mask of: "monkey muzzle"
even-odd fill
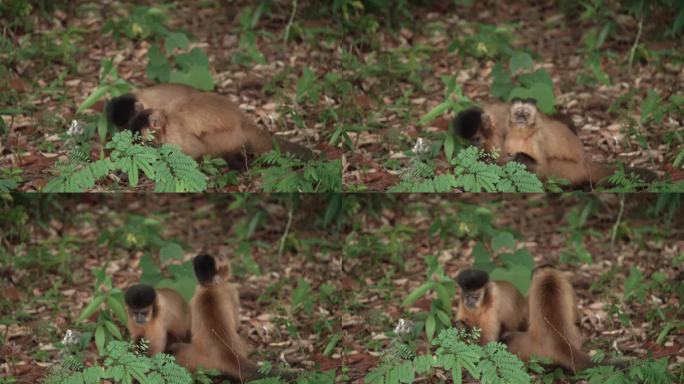
[[[531,115],[530,111],[529,111],[525,109],[517,110],[514,114],[514,123],[518,125],[528,125],[528,121],[530,120]]]
[[[465,298],[464,302],[467,308],[471,310],[477,309],[479,301],[479,296],[470,296],[466,295]]]
[[[147,321],[147,313],[140,312],[136,312],[133,317],[136,323],[137,324],[141,325],[146,323]]]

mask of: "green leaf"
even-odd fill
[[[433,339],[436,328],[436,321],[434,313],[430,313],[427,318],[425,323],[425,327],[426,335],[429,342]]]
[[[121,333],[118,327],[111,321],[107,320],[103,322],[108,332],[115,338],[119,340],[123,338]]]
[[[78,316],[77,322],[80,322],[91,316],[99,309],[100,305],[104,302],[107,297],[108,296],[100,294],[95,296],[91,302],[86,306],[79,317]]]
[[[86,109],[90,107],[96,103],[107,94],[110,90],[110,85],[100,85],[81,103],[77,110],[77,113],[82,113]]]
[[[491,241],[492,250],[497,251],[505,247],[511,250],[514,250],[516,241],[514,235],[507,231],[498,231],[494,236]]]
[[[307,67],[303,69],[302,75],[298,81],[296,87],[296,96],[295,100],[299,103],[306,99],[313,100],[317,98],[318,91],[315,85],[317,77],[313,71]]]
[[[332,353],[334,351],[334,347],[342,340],[342,334],[339,332],[335,332],[337,333],[332,334],[328,341],[328,342],[323,352],[323,356],[325,356],[329,357]]]
[[[444,142],[444,149],[446,160],[450,163],[453,157],[455,146],[455,135],[453,131],[453,127],[450,123],[450,125],[447,131],[447,135]]]
[[[127,316],[126,311],[124,307],[123,301],[123,297],[119,296],[120,297],[116,297],[110,294],[107,298],[107,303],[108,307],[112,310],[119,320],[120,322],[125,324],[127,320]]]
[[[160,49],[157,45],[152,45],[148,51],[148,64],[146,70],[146,74],[147,78],[153,81],[161,83],[167,83],[169,80],[171,72],[171,65]]]
[[[552,87],[547,84],[541,83],[534,83],[530,88],[516,87],[513,89],[508,97],[508,102],[514,98],[531,98],[536,100],[538,108],[543,112],[547,114],[553,114],[554,112],[555,98]]]
[[[162,247],[160,251],[160,263],[164,264],[171,260],[182,260],[184,253],[183,248],[178,244],[174,242],[169,242]]]
[[[105,336],[106,338],[105,330],[104,326],[101,324],[97,326],[95,333],[95,341],[99,354],[102,355],[104,350],[105,342]]]
[[[553,88],[553,81],[549,74],[542,67],[533,72],[520,75],[517,78],[522,86],[526,88],[529,88],[536,83],[540,83],[545,84],[552,88]]]
[[[531,284],[531,273],[532,271],[529,267],[521,265],[516,265],[507,270],[502,268],[495,268],[490,274],[490,280],[504,280],[509,282],[516,286],[521,293],[526,294]]]
[[[472,255],[474,259],[473,267],[484,270],[489,272],[495,268],[495,264],[492,262],[490,253],[488,252],[483,243],[480,241],[476,243],[476,244],[472,251]]]
[[[494,65],[492,70],[493,82],[491,88],[491,92],[492,96],[498,98],[503,99],[507,99],[509,94],[515,86],[513,84],[510,75],[500,63]]]
[[[534,63],[532,57],[528,54],[524,52],[518,52],[511,57],[509,63],[510,72],[514,74],[521,70],[532,70]]]
[[[424,283],[408,295],[402,303],[402,306],[407,306],[411,305],[416,302],[419,298],[423,297],[429,290],[434,288],[436,282],[432,281],[429,281]]]
[[[188,38],[185,33],[181,32],[170,32],[167,36],[165,40],[165,49],[168,54],[172,54],[174,49],[178,48],[185,49],[189,46],[189,42]]]
[[[446,101],[439,104],[426,114],[419,120],[419,125],[424,125],[440,116],[453,107],[453,103],[450,101]]]
[[[191,66],[187,72],[182,72],[177,70],[173,70],[170,75],[169,80],[170,83],[182,84],[194,87],[200,90],[211,91],[214,89],[215,85],[213,78],[208,68],[208,67],[196,64]]]

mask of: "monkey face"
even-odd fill
[[[533,100],[527,99],[528,100],[513,99],[509,115],[509,120],[512,125],[524,128],[533,125],[536,118],[537,109],[535,104]]]
[[[462,292],[463,298],[463,302],[469,310],[474,310],[478,308],[481,304],[482,294],[483,290],[479,290],[465,291]]]
[[[144,137],[152,142],[157,145],[161,144],[166,131],[166,122],[167,124],[166,116],[162,112],[158,111],[153,111],[149,116],[148,121],[148,125],[141,129],[141,133]]]
[[[129,312],[131,316],[134,320],[136,324],[141,325],[146,324],[150,319],[152,312],[152,306],[139,309],[130,309],[129,307]]]

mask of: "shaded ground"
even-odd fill
[[[591,27],[600,29],[606,21],[597,17],[580,22],[579,13],[563,12],[553,0],[538,2],[516,2],[503,7],[494,1],[478,2],[470,8],[456,7],[449,1],[434,1],[425,6],[410,8],[411,18],[404,20],[401,28],[366,30],[360,22],[352,35],[330,20],[317,16],[318,9],[303,1],[292,19],[292,4],[277,0],[254,28],[256,48],[263,54],[266,64],[238,64],[236,57],[246,54],[240,44],[245,30],[239,22],[249,2],[244,1],[214,7],[198,2],[175,1],[169,11],[171,28],[189,31],[196,39],[196,45],[207,52],[219,93],[226,94],[265,129],[317,149],[330,159],[343,157],[343,180],[347,189],[383,190],[397,183],[399,170],[409,162],[405,154],[419,137],[438,138],[448,128],[448,115],[424,127],[416,122],[443,99],[442,75],[455,75],[466,96],[477,102],[488,100],[492,66],[500,59],[476,58],[471,51],[463,55],[447,50],[454,41],[479,35],[479,23],[501,26],[516,24],[506,42],[519,49],[529,49],[538,55],[537,63],[546,69],[554,81],[558,109],[573,116],[592,161],[616,161],[642,166],[679,179],[682,172],[671,165],[681,149],[682,113],[666,113],[662,124],[640,122],[641,107],[648,90],[656,90],[663,102],[673,95],[681,95],[684,73],[680,38],[663,41],[656,37],[653,23],[647,23],[638,42],[634,64],[627,63],[640,26],[634,17],[618,17],[615,29],[600,51],[599,61],[611,84],[582,84],[580,79],[593,76],[588,64],[590,55],[582,40]],[[117,1],[90,7],[87,2],[76,2],[67,9],[57,9],[47,19],[34,15],[36,35],[29,36],[9,32],[8,38],[17,46],[38,45],[37,35],[54,33],[58,40],[66,35],[71,43],[62,54],[50,59],[37,54],[12,66],[8,84],[11,115],[3,117],[11,132],[4,140],[0,165],[23,168],[22,190],[40,189],[50,176],[45,171],[58,157],[66,155],[64,134],[75,115],[76,108],[97,86],[101,59],[115,59],[121,76],[136,87],[147,84],[145,72],[150,41],[118,40],[100,32],[104,19],[127,15]],[[296,86],[306,67],[313,71],[322,90],[315,100],[295,102]],[[256,178],[242,174],[239,190],[258,191],[261,182]],[[289,24],[291,39],[285,44],[282,38]],[[446,170],[446,163],[438,162],[438,172]],[[324,80],[330,73],[340,77],[335,80]],[[100,146],[92,137],[93,154]]]

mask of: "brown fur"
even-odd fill
[[[214,282],[203,286],[198,286],[190,304],[193,321],[192,326],[192,343],[176,344],[171,348],[179,364],[194,372],[199,367],[206,369],[216,369],[232,378],[245,382],[262,376],[258,371],[258,366],[246,359],[249,351],[246,344],[237,332],[239,321],[238,315],[239,301],[239,295],[236,288],[228,281],[229,269],[224,266],[219,268]]]
[[[468,309],[464,302],[463,291],[459,298],[459,306],[456,319],[463,322],[470,327],[477,327],[482,329],[480,343],[483,345],[492,341],[499,341],[502,334],[508,331],[517,331],[525,329],[527,321],[527,302],[517,288],[507,281],[490,281],[480,290],[482,293],[479,304],[475,310]]]
[[[558,271],[549,267],[538,269],[534,274],[529,295],[529,326],[527,332],[511,333],[505,337],[509,350],[523,360],[527,361],[532,355],[551,358],[554,363],[574,372],[593,366],[590,356],[580,350],[582,343],[582,337],[578,326],[579,318],[575,294],[570,282]]]
[[[128,319],[127,326],[133,340],[137,343],[142,337],[149,341],[149,348],[148,353],[151,357],[157,353],[167,351],[167,347],[173,342],[186,341],[190,341],[190,332],[191,324],[190,311],[188,305],[179,293],[171,289],[163,288],[156,289],[157,297],[147,321],[144,325],[137,324],[131,316],[131,309],[127,307]]]
[[[577,134],[577,130],[569,117],[565,116],[550,117],[537,110],[534,120],[524,127],[511,123],[511,110],[514,104],[506,103],[493,103],[482,106],[482,122],[473,139],[481,141],[483,149],[489,152],[500,152],[499,163],[503,164],[512,160],[521,161],[541,179],[552,177],[568,180],[574,188],[598,183],[615,172],[615,165],[601,164],[587,160],[582,143]],[[657,179],[657,175],[649,170],[638,168],[626,168],[627,172],[635,173],[645,181],[650,182]],[[521,153],[527,157],[520,157]]]
[[[201,94],[202,92],[189,86],[178,84],[161,84],[140,89],[132,93],[137,97],[137,102],[135,108],[137,113],[146,109],[159,110],[174,110],[190,97],[194,95]]]
[[[149,119],[149,129],[153,135],[157,144],[167,143],[178,145],[183,152],[196,159],[205,155],[228,156],[244,153],[258,155],[274,149],[274,140],[282,152],[307,161],[314,157],[313,152],[304,146],[275,137],[268,132],[261,129],[250,119],[227,97],[216,93],[202,92],[181,85],[159,85],[142,89],[135,93],[139,102],[135,109],[143,108],[152,112]]]

